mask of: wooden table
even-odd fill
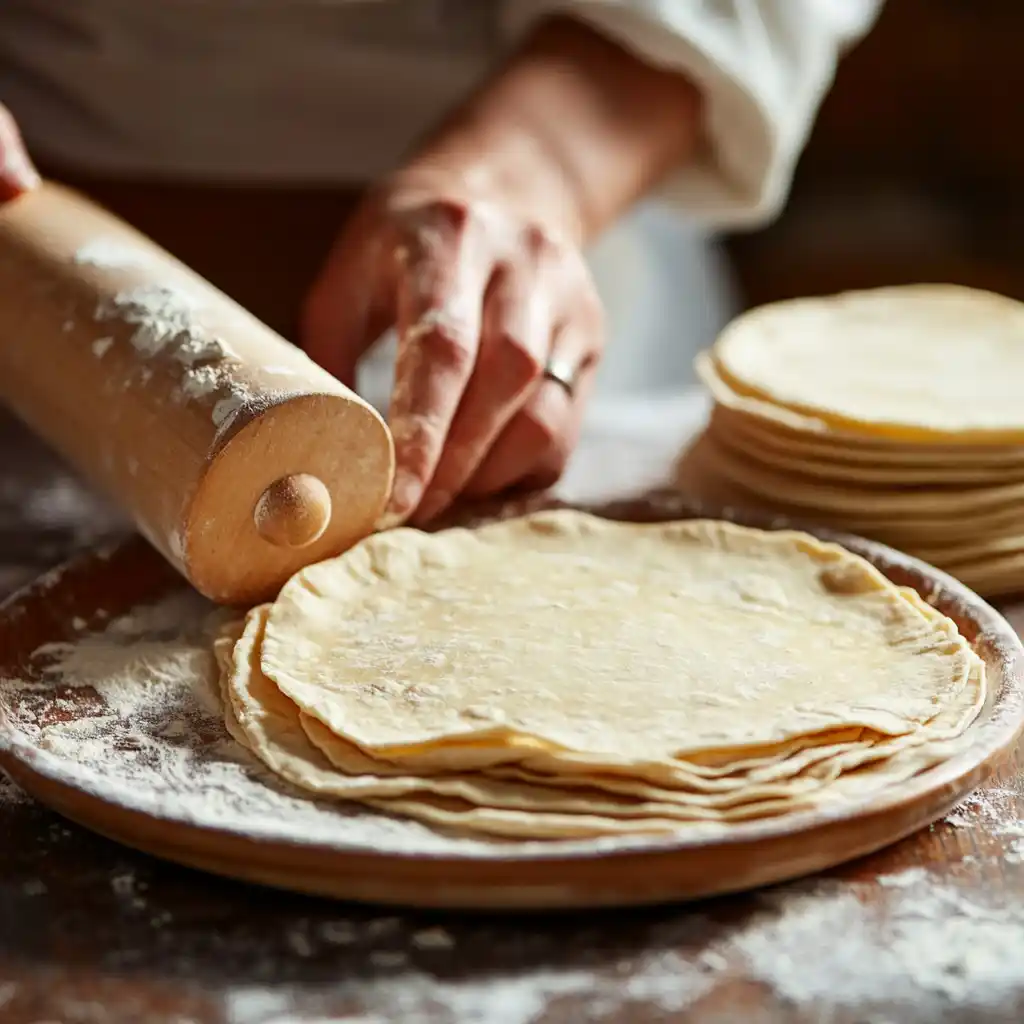
[[[40,807],[8,784],[0,785],[0,1018],[4,1024],[382,1024],[393,1021],[432,1024],[476,1024],[701,1022],[875,1024],[902,1022],[1018,1022],[1024,1019],[1024,787],[1015,764],[941,824],[879,855],[831,874],[764,893],[678,908],[534,919],[394,914],[319,901],[234,884],[162,863],[97,838]],[[0,589],[8,591],[73,551],[121,528],[121,523],[18,429],[0,419]],[[1024,604],[1007,611],[1024,628]]]

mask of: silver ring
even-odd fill
[[[576,367],[567,361],[553,358],[544,366],[543,377],[560,385],[565,391],[569,397],[573,397],[576,381],[577,372]]]

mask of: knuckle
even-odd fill
[[[434,366],[449,373],[464,375],[471,369],[474,361],[474,354],[469,325],[458,320],[445,317],[436,320],[422,334],[419,339],[419,345],[425,358]]]
[[[465,201],[451,197],[441,197],[432,202],[430,212],[430,219],[437,225],[456,235],[462,234],[468,226],[473,216],[469,206]]]
[[[500,337],[501,363],[501,373],[520,389],[537,380],[543,371],[543,360],[523,339],[507,332]]]
[[[467,232],[471,215],[465,203],[454,199],[433,199],[404,213],[399,222],[401,233],[405,236],[401,247],[406,251],[406,264],[441,259],[444,255],[461,244]]]
[[[524,430],[529,434],[530,445],[537,450],[554,455],[560,446],[561,438],[561,430],[555,418],[548,410],[545,404],[533,403],[523,411]]]
[[[538,258],[552,254],[556,248],[555,244],[546,230],[536,223],[529,223],[522,229],[522,245],[525,251]]]
[[[401,456],[402,465],[415,476],[423,478],[432,466],[434,453],[437,446],[438,428],[429,417],[421,415],[409,415],[401,418],[392,425],[392,433],[396,449]]]

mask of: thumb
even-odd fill
[[[36,187],[40,183],[40,178],[27,153],[20,132],[14,119],[6,107],[0,104],[0,204]]]

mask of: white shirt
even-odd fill
[[[365,181],[393,168],[414,139],[478,83],[506,50],[540,17],[560,10],[584,20],[653,64],[689,74],[705,91],[707,145],[702,158],[679,170],[665,190],[695,217],[709,224],[759,223],[778,210],[818,106],[831,81],[839,52],[872,24],[881,0],[144,0],[4,0],[0,5],[0,96],[22,124],[30,148],[88,170],[161,176],[258,180]]]
[[[335,183],[368,182],[397,165],[414,140],[471,90],[536,20],[555,11],[580,18],[647,61],[688,75],[703,89],[705,120],[701,157],[678,169],[659,191],[685,218],[671,217],[649,202],[614,227],[589,255],[609,316],[611,341],[598,382],[598,397],[676,392],[692,380],[691,356],[712,338],[735,308],[723,262],[705,240],[708,229],[762,224],[780,209],[819,103],[829,87],[840,51],[870,27],[881,0],[0,0],[0,97],[19,121],[30,149],[66,166],[94,172],[169,179]],[[388,390],[378,371],[374,398]]]

